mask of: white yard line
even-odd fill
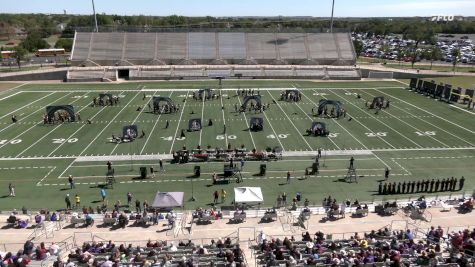
[[[81,156],[95,141],[110,125],[119,115],[137,96],[142,92],[140,91],[138,91],[134,97],[125,105],[124,106],[111,120],[95,137],[79,154],[78,156]],[[75,160],[73,160],[59,176],[60,177],[74,164]]]
[[[151,137],[153,132],[157,125],[162,115],[162,113],[160,113],[155,122],[150,133],[149,133],[147,138],[141,150],[140,149],[140,154],[142,154],[146,147]],[[173,91],[172,91],[169,96],[170,98],[173,94]]]
[[[253,144],[253,148],[256,149],[257,149],[255,142],[253,138],[252,133],[249,127],[248,130],[248,131],[251,138],[251,140]],[[248,122],[247,118],[245,114],[245,109],[243,113],[242,111],[243,117],[244,115],[245,125],[248,126]],[[242,103],[240,99],[240,96],[237,97],[240,105],[242,105]],[[227,133],[224,134],[227,135]]]
[[[53,166],[49,172],[35,185],[39,186],[43,180],[49,176],[56,168],[56,166]]]
[[[7,94],[11,91],[12,91],[19,88],[23,86],[31,83],[32,82],[27,82],[22,84],[21,84],[12,88],[6,90],[0,93],[0,95]],[[21,93],[24,91],[20,91],[16,93],[8,96],[1,99],[0,100],[0,101],[6,99],[19,93]]]
[[[338,122],[338,120],[333,118],[332,120],[346,132],[354,139],[364,147],[362,148],[369,149],[363,143],[344,127]],[[311,101],[314,105],[314,106],[318,106],[318,104],[312,101],[307,95],[302,92],[302,96],[303,95]],[[313,90],[312,90],[312,91],[316,92]]]
[[[285,151],[285,149],[280,139],[280,138],[274,129],[272,125],[272,124],[268,118],[266,114],[266,111],[261,112],[263,113],[273,132],[281,147],[283,152]]]
[[[433,124],[428,121],[423,119],[418,116],[413,116],[413,117],[434,127],[458,139],[463,141],[468,144],[472,146],[474,146],[475,145],[468,141],[467,141],[464,139],[438,126]],[[394,107],[412,116],[412,114],[402,108],[401,108],[394,104],[391,104],[391,107]],[[375,96],[369,93],[365,92],[363,93],[369,94],[369,95],[374,97]]]
[[[276,104],[280,109],[292,125],[298,134],[310,149],[311,150],[313,151],[314,150],[304,137],[301,135],[299,129],[298,129],[290,118],[277,101],[269,91],[270,90],[266,90],[266,91],[271,97],[275,102]],[[294,89],[293,87],[292,89]]]
[[[367,114],[372,118],[384,125],[388,128],[405,138],[407,140],[414,144],[420,148],[424,147],[415,142],[411,139],[406,136],[390,126],[379,119],[371,114],[371,113],[366,111],[355,104],[351,102],[347,102],[349,103],[357,108]],[[345,99],[346,102],[347,100],[345,97],[341,96],[340,98]]]
[[[139,112],[132,122],[131,125],[134,125],[137,120],[142,113],[145,109],[146,105],[150,103],[157,92],[158,91],[155,91],[150,99],[144,104]],[[113,154],[119,145],[119,143],[117,143],[114,147],[110,154],[111,155]],[[137,138],[139,134],[140,133],[137,133]]]
[[[204,111],[205,103],[204,105],[205,100],[206,96],[205,98],[205,94],[203,91],[202,99],[202,103],[201,120],[201,127],[199,135],[199,145],[201,148],[202,142],[202,134],[204,127],[203,128],[204,122]]]
[[[225,115],[224,108],[222,91],[220,93],[221,108],[222,112],[223,124],[224,128],[226,125]],[[224,134],[225,140],[225,147],[227,148],[228,145],[228,141],[227,134]]]
[[[384,112],[394,118],[398,120],[412,128],[416,130],[416,131],[423,132],[423,131],[401,119],[395,116],[383,109],[380,110]],[[435,141],[447,147],[451,147],[450,146],[439,140],[432,136],[427,136],[429,137]],[[374,97],[375,96],[368,93],[366,94],[370,94],[369,95]],[[364,100],[366,101],[367,100],[363,99]]]
[[[473,131],[462,126],[456,123],[450,121],[433,113],[419,107],[415,105],[403,100],[399,98],[389,94],[381,91],[377,89],[374,89],[377,91],[386,95],[390,96],[390,97],[399,100],[397,101],[403,102],[409,105],[422,111],[426,112],[426,113],[438,118],[451,124],[469,132],[473,134],[475,134],[475,131]]]
[[[468,113],[472,115],[475,115],[475,112],[472,112],[468,110],[464,109],[453,104],[450,104],[450,106],[456,108],[460,110]]]
[[[33,143],[18,154],[15,156],[18,157],[31,148],[47,137],[52,133],[65,124],[63,123],[54,126],[54,128],[42,136]],[[77,99],[71,102],[70,104],[71,104],[82,99],[83,98],[77,98]],[[88,106],[86,106],[84,107],[77,112],[79,112],[86,108]],[[87,95],[89,93],[85,93],[83,96]],[[49,156],[52,154],[48,155]]]
[[[409,175],[412,175],[412,173],[410,172],[404,167],[393,158],[391,160],[403,170]]]
[[[302,109],[298,103],[296,105],[305,115],[312,123],[315,120],[306,113],[308,112],[306,112]],[[332,142],[338,150],[342,150],[341,149],[332,138],[326,137],[324,138],[326,138]]]
[[[187,98],[188,100],[189,89],[186,93],[185,101],[182,108],[180,115],[175,132],[170,149],[169,153],[171,154],[173,150],[174,143],[177,137],[177,133],[180,126],[183,113],[185,109],[186,105],[188,102]]]
[[[23,91],[19,91],[15,93],[14,93],[2,98],[0,98],[0,101],[2,101],[6,99],[10,98],[18,94],[23,93]],[[1,94],[0,92],[0,95],[4,94],[6,92],[2,92]]]
[[[77,134],[80,130],[86,126],[88,124],[83,124],[82,126],[69,136],[66,140],[73,138],[73,136]],[[89,119],[91,120],[95,118],[98,115],[104,110],[108,107],[106,106],[104,106],[90,118]],[[63,142],[53,150],[53,151],[49,153],[47,157],[49,157],[63,145],[67,142]],[[121,95],[124,91],[120,93]]]
[[[353,116],[351,116],[351,113],[347,112],[348,117],[349,116],[363,127],[366,129],[370,132],[375,132],[372,130],[368,127]],[[378,138],[382,141],[389,145],[391,148],[395,149],[397,148],[380,136],[375,136]],[[330,93],[334,94],[338,97],[339,97],[338,95],[334,93],[330,90],[329,89]]]
[[[54,92],[49,94],[48,94],[38,99],[23,106],[11,112],[0,117],[0,119],[2,119],[12,114],[13,114],[18,111],[29,106],[30,106],[35,103],[42,100],[43,99],[53,94],[54,94]],[[4,100],[2,99],[0,99],[0,100]],[[20,93],[19,91],[18,93]]]
[[[34,124],[29,128],[19,134],[13,138],[11,139],[17,139],[23,135],[27,133],[32,129],[38,126],[38,124]],[[0,131],[1,132],[5,130],[14,125],[15,124],[11,124],[1,130]],[[6,143],[2,145],[0,147],[1,148],[7,145],[9,143]],[[25,117],[26,118],[32,115],[33,113]],[[41,121],[37,122],[40,123],[41,123]],[[53,104],[54,102],[54,101],[52,102]],[[63,97],[65,97],[64,95]],[[58,100],[54,100],[56,101]]]

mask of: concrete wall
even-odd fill
[[[54,80],[58,81],[58,80],[62,81],[66,78],[67,70],[53,70],[48,72],[34,73],[35,72],[29,73],[18,73],[17,75],[1,76],[0,77],[0,81],[22,81],[43,80]]]
[[[400,79],[421,78],[427,78],[442,77],[446,76],[449,77],[453,76],[452,74],[448,73],[433,74],[415,73],[401,71],[401,72],[397,71],[393,71],[393,78],[396,79]],[[369,74],[370,71],[375,72],[390,72],[391,70],[384,71],[380,71],[371,69],[365,69],[364,66],[360,66],[360,70],[361,72],[362,78],[368,78]]]

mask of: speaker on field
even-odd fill
[[[140,166],[140,178],[142,179],[146,179],[147,177],[147,168],[142,166],[141,168]]]
[[[201,174],[200,167],[201,166],[194,166],[194,173],[195,177],[200,177],[200,172]]]

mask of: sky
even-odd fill
[[[303,16],[330,17],[332,0],[95,0],[96,12],[100,13],[124,15],[150,15],[165,16],[173,14],[187,16],[214,16],[218,17],[227,16]],[[335,17],[400,17],[446,15],[475,16],[475,0],[335,0]],[[14,0],[2,5],[0,13],[62,13],[65,9],[68,14],[92,14],[91,0]]]

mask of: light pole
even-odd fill
[[[98,26],[97,19],[96,15],[95,8],[94,0],[92,0],[92,5],[94,18],[95,24],[95,32],[98,32]]]
[[[330,29],[330,33],[333,33],[333,22],[334,10],[334,6],[335,0],[332,0],[332,7],[331,16]],[[97,28],[97,25],[96,26]]]

